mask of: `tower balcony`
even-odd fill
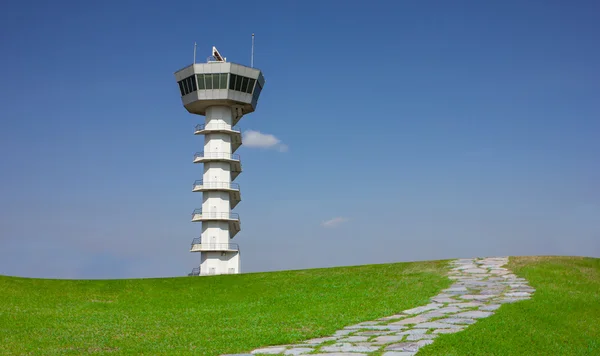
[[[230,135],[231,137],[232,152],[235,152],[242,144],[242,139],[241,130],[236,126],[232,126],[227,124],[215,123],[211,123],[209,124],[199,124],[195,126],[194,133],[196,135],[205,135],[211,133],[225,133]]]
[[[235,154],[219,152],[198,152],[194,154],[193,163],[219,162],[228,162],[231,167],[231,180],[233,180],[241,173],[242,169],[239,154]]]
[[[203,212],[202,209],[195,209],[192,215],[191,222],[217,221],[227,221],[229,224],[229,230],[230,238],[233,238],[241,229],[241,224],[239,214],[235,213],[211,212]]]
[[[191,244],[190,252],[218,251],[229,251],[233,252],[235,251],[239,251],[239,248],[238,244],[232,243],[202,243],[201,238],[194,238]]]
[[[230,203],[230,208],[233,209],[241,201],[241,197],[239,184],[235,183],[223,182],[203,182],[203,180],[196,180],[193,185],[193,192],[218,191],[226,191],[229,193]]]

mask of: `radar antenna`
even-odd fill
[[[221,55],[215,46],[213,46],[212,51],[212,57],[216,60],[214,61],[221,62],[226,62],[226,58],[222,57]]]

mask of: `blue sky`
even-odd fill
[[[110,278],[184,275],[199,263],[199,255],[188,252],[190,241],[200,233],[200,225],[189,222],[192,210],[201,204],[201,195],[190,192],[193,181],[201,177],[201,167],[191,164],[193,153],[202,149],[202,139],[192,135],[193,126],[204,119],[188,114],[182,106],[173,72],[191,63],[194,42],[198,42],[198,60],[204,61],[214,44],[229,61],[249,65],[251,32],[256,34],[255,66],[262,70],[267,80],[256,112],[242,118],[241,128],[272,135],[289,149],[241,146],[244,171],[238,178],[243,199],[235,211],[241,214],[242,231],[234,240],[242,247],[242,269],[246,272],[489,255],[583,255],[600,257],[600,126],[600,5],[595,1],[361,1],[252,1],[207,2],[109,1],[3,1],[0,12],[0,274],[56,278]]]

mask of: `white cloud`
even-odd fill
[[[333,228],[337,227],[341,224],[346,222],[350,220],[349,219],[344,217],[337,217],[326,221],[323,221],[321,224],[322,227],[329,228]]]
[[[280,152],[285,152],[288,150],[288,146],[284,144],[277,138],[273,135],[269,134],[265,134],[258,131],[248,130],[243,133],[243,145],[247,147],[261,148],[268,149],[274,149]]]

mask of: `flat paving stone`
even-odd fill
[[[441,292],[456,292],[467,291],[467,288],[463,286],[459,286],[461,287],[452,287],[444,290]]]
[[[367,356],[367,354],[365,353],[361,353],[341,352],[327,352],[329,353],[325,353],[311,354],[311,356]]]
[[[443,304],[437,303],[431,303],[429,304],[424,306],[411,309],[403,311],[403,313],[410,314],[419,314],[428,311],[432,310],[437,309],[443,306]]]
[[[461,299],[470,300],[485,300],[490,299],[494,297],[496,297],[496,295],[464,295],[460,296]]]
[[[437,329],[433,331],[433,334],[447,334],[459,332],[463,330],[462,328],[460,329]]]
[[[384,355],[381,356],[412,356],[416,355],[416,352],[395,351],[394,351],[388,351],[382,354]]]
[[[349,334],[355,332],[355,330],[347,329],[341,329],[343,330],[338,330],[332,335],[335,336],[344,336]]]
[[[438,334],[418,334],[414,335],[408,335],[406,339],[407,341],[411,341],[427,339],[432,339],[438,336],[436,335]]]
[[[379,336],[388,335],[392,333],[394,333],[397,331],[362,331],[360,332],[356,332],[355,335],[360,336]]]
[[[289,349],[284,352],[285,355],[302,355],[307,354],[314,351],[314,349],[310,348],[291,348],[293,349]]]
[[[467,273],[478,274],[482,274],[487,273],[487,270],[479,268],[471,268],[469,269],[465,269],[464,272]]]
[[[386,330],[391,331],[396,330],[400,330],[405,327],[398,325],[393,325],[390,324],[386,325],[381,325],[365,326],[359,327],[351,326],[344,328],[347,329],[354,330],[354,331],[363,329],[366,330]]]
[[[458,326],[452,324],[448,324],[437,322],[425,322],[427,323],[418,324],[413,327],[415,328],[430,329],[449,328],[458,328]]]
[[[486,311],[494,311],[501,307],[501,305],[497,304],[491,304],[489,305],[483,305],[479,307],[479,310]]]
[[[509,303],[513,303],[529,299],[530,298],[506,298],[499,300],[496,302],[503,304]]]
[[[435,321],[447,324],[457,324],[461,325],[464,324],[468,325],[476,323],[476,320],[464,318],[448,318],[444,319],[440,319]]]
[[[510,297],[529,297],[530,295],[530,293],[524,292],[508,292],[510,293],[506,293],[505,296]]]
[[[413,329],[405,331],[404,331],[398,334],[399,335],[411,335],[424,334],[429,330],[427,329]]]
[[[428,321],[430,318],[425,317],[421,315],[414,317],[395,322],[388,324],[389,325],[399,325],[416,324]]]
[[[404,343],[400,343],[389,345],[384,349],[387,351],[400,351],[417,352],[420,347],[418,343],[414,342],[402,342]]]
[[[492,312],[480,311],[466,311],[468,312],[464,312],[456,314],[453,316],[460,318],[476,319],[489,317],[493,314]]]
[[[377,346],[362,346],[349,344],[343,343],[345,344],[337,344],[326,346],[321,347],[320,351],[333,352],[363,352],[367,353],[375,351],[380,348]]]
[[[426,313],[422,314],[421,316],[425,318],[433,318],[446,316],[448,314],[456,313],[462,311],[462,309],[458,307],[454,306],[450,306],[452,307],[446,307],[442,308]]]
[[[481,302],[474,301],[472,302],[465,302],[450,304],[447,306],[455,306],[461,308],[468,308],[479,307],[483,305],[485,305]]]
[[[404,339],[404,335],[390,335],[388,336],[380,336],[371,341],[373,342],[371,343],[380,344],[386,344],[388,343],[401,341]]]
[[[252,354],[279,354],[283,353],[286,349],[286,347],[268,347],[266,348],[262,348],[251,351]]]
[[[351,336],[341,339],[338,340],[338,341],[343,343],[348,342],[352,343],[357,342],[364,342],[368,340],[369,338],[369,336]]]

